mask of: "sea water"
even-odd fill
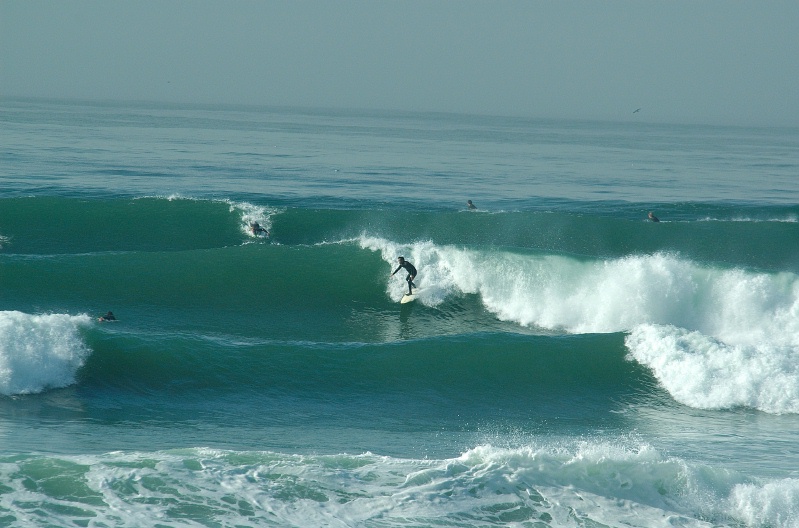
[[[799,515],[799,130],[521,119],[459,115],[1,99],[0,104],[0,525],[63,527],[255,526],[798,527]],[[405,272],[390,276],[401,254],[418,268],[419,300],[401,306]],[[247,226],[257,220],[270,234],[256,238]],[[96,320],[109,309],[117,315],[115,323]]]

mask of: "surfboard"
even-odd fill
[[[405,294],[400,301],[401,305],[402,304],[408,303],[413,301],[417,298],[418,294],[413,294],[411,295]]]

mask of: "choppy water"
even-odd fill
[[[0,100],[0,526],[799,526],[799,131],[795,129],[758,129],[522,120],[461,116]],[[402,254],[418,268],[419,301],[401,306],[404,272],[389,278]],[[246,227],[256,220],[271,233],[257,238]],[[119,321],[96,322],[109,309]],[[662,222],[645,221],[652,209]],[[467,197],[480,209],[465,210]]]

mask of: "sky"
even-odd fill
[[[799,126],[799,1],[673,0],[424,1],[334,0],[251,1],[191,0],[0,0],[0,96],[80,99],[449,112],[520,117],[773,126]]]

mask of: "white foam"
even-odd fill
[[[152,199],[172,201],[204,201],[205,199],[201,198],[197,198],[180,194],[181,193],[171,193],[173,194],[165,195],[158,194],[152,195],[146,195],[138,197],[134,197],[133,200],[145,200]]]
[[[706,217],[698,221],[715,222],[748,222],[755,223],[766,222],[789,223],[795,223],[799,222],[799,216],[792,214],[788,214],[784,217],[777,217],[765,219],[756,219],[748,217],[735,217],[726,219],[722,219],[713,217]]]
[[[789,528],[799,528],[799,479],[785,479],[785,480],[769,482],[764,485],[746,484],[741,484],[735,487],[729,498],[730,508],[736,518],[741,519],[748,526],[771,526]]]
[[[89,324],[92,320],[86,315],[73,316],[64,314],[32,315],[16,311],[1,311],[0,316],[0,394],[9,395],[37,393],[47,389],[67,386],[73,383],[76,371],[83,365],[90,352],[83,341],[79,331],[80,327]]]
[[[65,508],[75,505],[70,514],[104,525],[146,526],[184,521],[183,511],[193,510],[195,524],[310,526],[416,525],[567,526],[590,525],[644,527],[777,526],[796,527],[797,480],[754,481],[730,470],[720,470],[663,455],[648,445],[620,445],[608,442],[581,441],[570,445],[529,445],[506,449],[483,444],[451,459],[404,459],[373,455],[296,455],[265,452],[236,452],[205,449],[189,449],[156,453],[114,453],[71,457],[65,456],[44,465],[16,459],[0,464],[0,476],[9,491],[0,496],[0,507],[20,521],[30,517],[32,508],[40,522],[73,526]],[[62,479],[81,492],[76,498],[52,497],[27,483],[38,478]],[[86,501],[87,492],[97,500]],[[74,471],[76,464],[87,470]]]
[[[690,331],[672,326],[642,325],[634,328],[625,341],[632,358],[651,369],[660,382],[676,400],[686,405],[699,408],[726,408],[745,406],[772,413],[799,413],[799,348],[790,346],[758,345],[730,345],[697,331]]]

